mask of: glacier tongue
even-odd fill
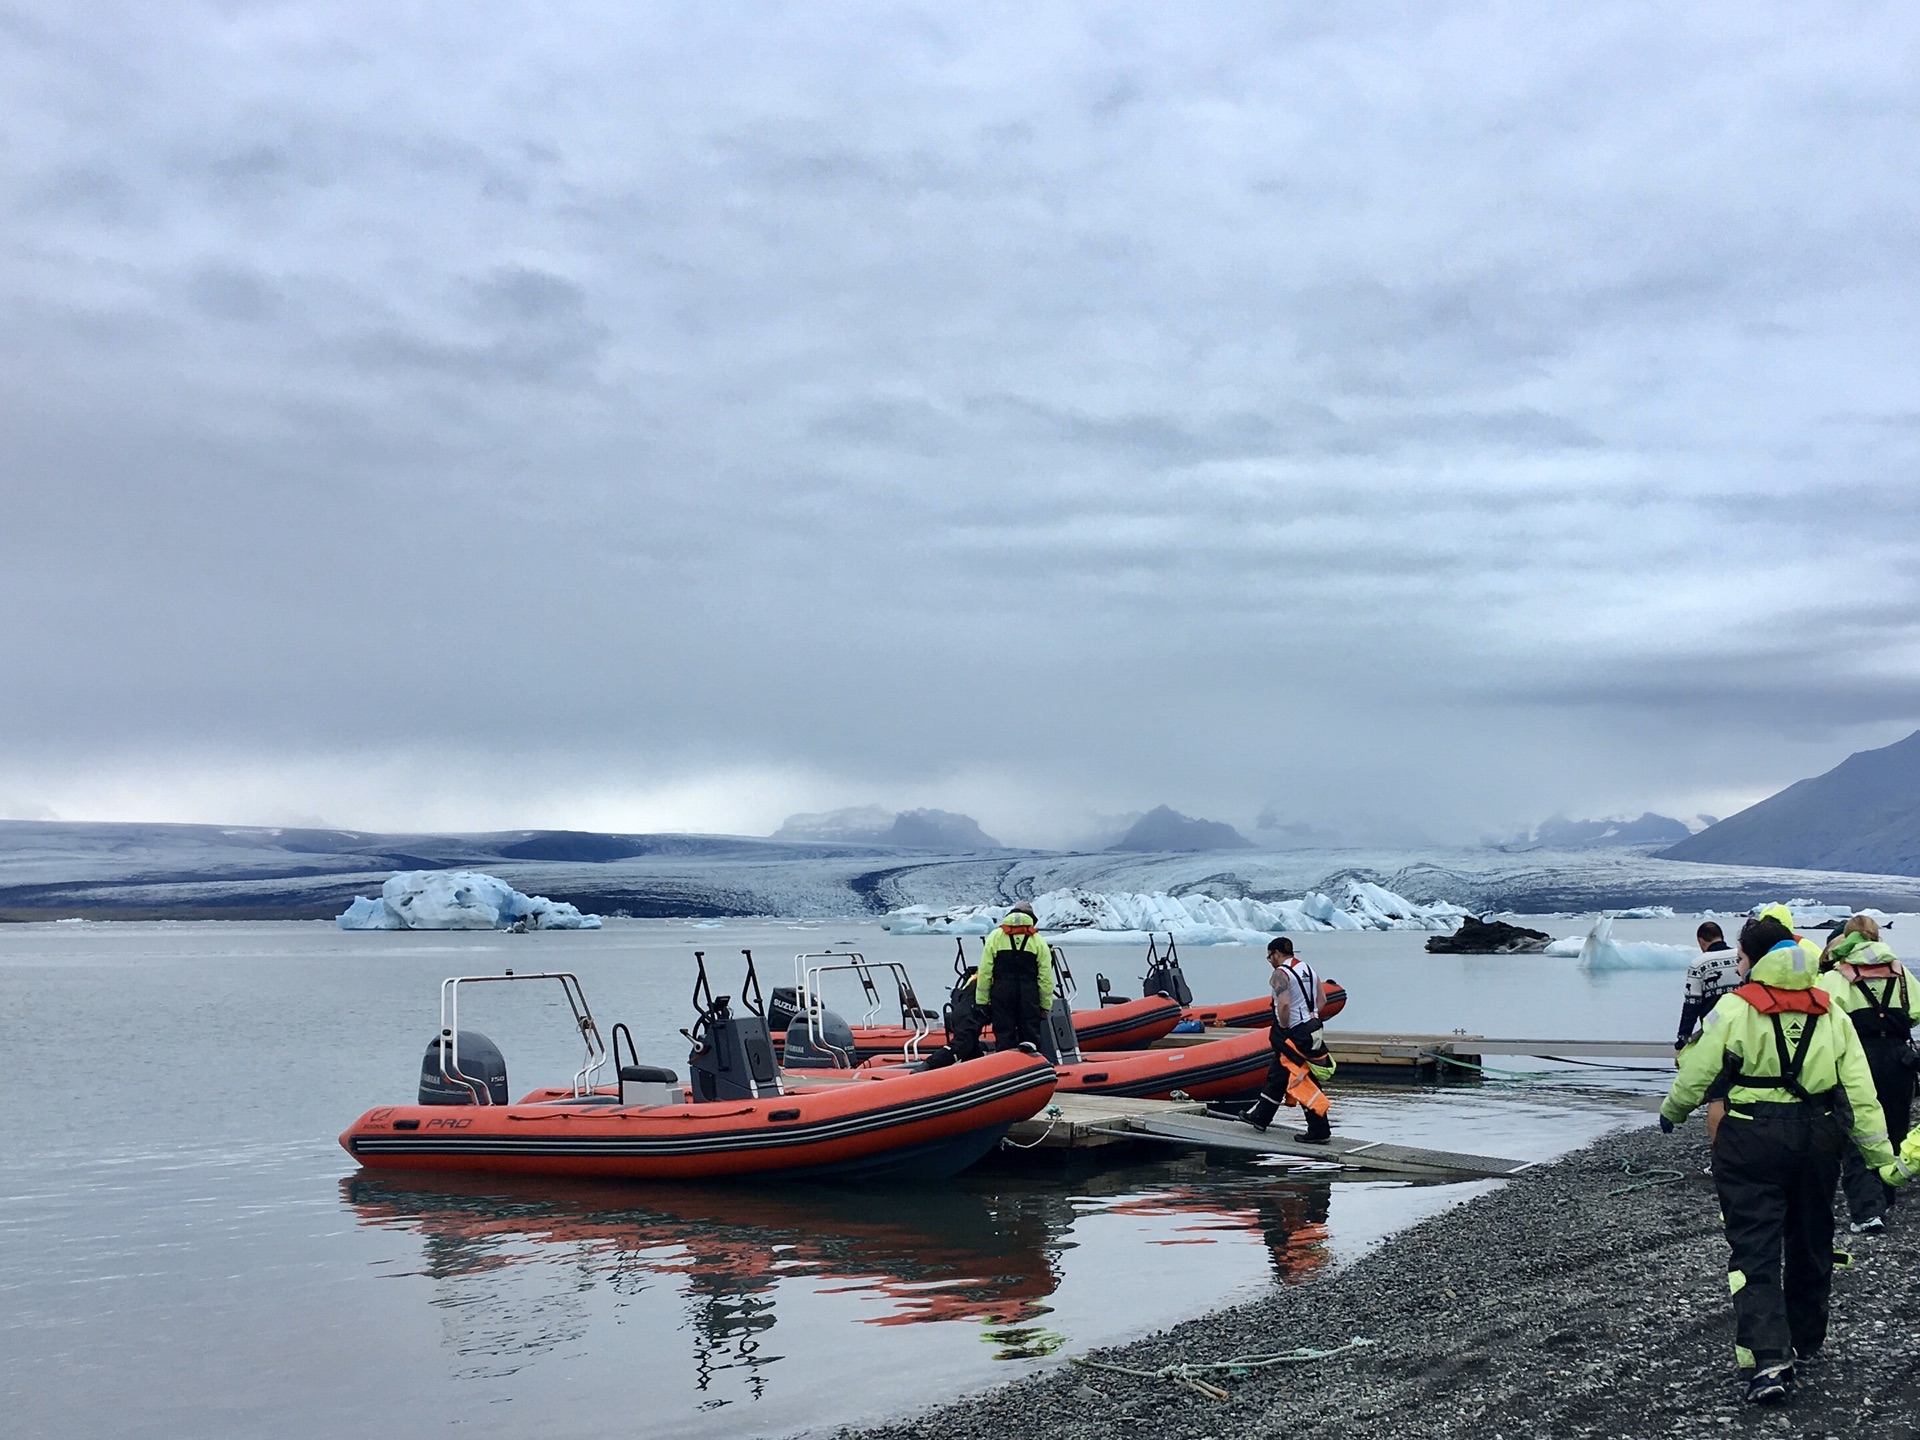
[[[574,905],[521,893],[495,877],[473,870],[395,872],[385,883],[379,900],[358,896],[336,922],[342,930],[397,930],[598,929],[602,923],[597,915],[583,915]]]
[[[1072,932],[1077,941],[1135,942],[1152,933],[1167,933],[1188,944],[1258,944],[1277,932],[1385,930],[1398,929],[1447,931],[1467,911],[1446,901],[1419,904],[1373,883],[1348,880],[1341,901],[1314,890],[1297,899],[1270,901],[1192,894],[1097,892],[1074,887],[1046,892],[1032,899],[1039,928],[1049,933]],[[1006,912],[1004,903],[940,909],[922,904],[892,911],[881,920],[882,928],[897,934],[984,935],[994,928]]]

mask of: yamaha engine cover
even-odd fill
[[[495,1044],[480,1031],[459,1031],[453,1055],[449,1058],[448,1071],[456,1060],[460,1072],[482,1086],[490,1104],[509,1104],[507,1073],[503,1056]],[[474,1105],[483,1103],[468,1085],[442,1075],[441,1050],[444,1037],[436,1035],[427,1048],[422,1066],[418,1103],[422,1105]]]

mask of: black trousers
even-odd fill
[[[977,1058],[985,1052],[980,1038],[989,1016],[988,1008],[978,1005],[969,992],[965,997],[956,997],[950,1008],[948,1026],[948,1047],[955,1059],[962,1060]]]
[[[1911,1112],[1915,1089],[1915,1073],[1904,1064],[1905,1040],[1862,1039],[1878,1096],[1886,1121],[1890,1143],[1897,1151],[1911,1127]],[[1856,1223],[1883,1217],[1892,1204],[1895,1193],[1880,1180],[1876,1171],[1865,1163],[1856,1146],[1846,1145],[1842,1163],[1842,1186],[1846,1195],[1850,1217]]]
[[[1836,1118],[1811,1103],[1738,1104],[1721,1124],[1713,1149],[1713,1171],[1730,1249],[1729,1274],[1736,1329],[1736,1352],[1740,1365],[1765,1367],[1791,1360],[1795,1349],[1808,1354],[1823,1343],[1827,1332],[1832,1269],[1833,1199],[1845,1138]]]
[[[1043,1034],[1047,1021],[1040,1002],[1037,958],[1007,950],[996,957],[990,991],[990,1005],[996,1050],[1008,1050],[1024,1042],[1044,1050]]]

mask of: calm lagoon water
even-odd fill
[[[885,936],[869,923],[642,922],[575,934],[346,934],[322,923],[0,925],[0,1080],[12,1102],[0,1120],[0,1431],[19,1436],[389,1436],[393,1434],[779,1436],[908,1411],[1214,1307],[1358,1254],[1389,1232],[1486,1187],[1354,1180],[1171,1149],[1095,1166],[1057,1156],[1014,1157],[941,1186],[872,1191],[774,1185],[679,1187],[378,1176],[359,1170],[333,1138],[367,1106],[411,1099],[445,975],[553,968],[577,971],[604,1029],[625,1019],[648,1061],[684,1068],[694,947],[707,950],[718,992],[737,992],[741,947],[753,948],[766,985],[789,982],[793,953],[837,944],[908,964],[924,999],[944,992],[953,941]],[[1301,947],[1351,991],[1346,1028],[1661,1039],[1678,1010],[1678,972],[1596,975],[1541,957],[1426,957],[1418,933],[1302,936]],[[1645,1123],[1644,1094],[1665,1087],[1662,1074],[1581,1070],[1556,1081],[1433,1087],[1336,1086],[1336,1125],[1357,1135],[1544,1159],[1624,1124]],[[564,1079],[577,1062],[556,987],[493,986],[463,1008],[463,1022],[502,1044],[515,1090]],[[1183,954],[1199,999],[1257,994],[1266,968],[1254,950],[1216,946]],[[1119,993],[1138,993],[1140,949],[1083,943],[1068,948],[1084,996],[1104,970]],[[1683,941],[1692,922],[1620,922],[1618,937]]]

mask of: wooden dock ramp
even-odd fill
[[[1261,1133],[1242,1122],[1204,1115],[1135,1116],[1128,1121],[1128,1130],[1140,1136],[1175,1143],[1338,1164],[1343,1167],[1449,1179],[1504,1178],[1520,1175],[1539,1163],[1400,1145],[1336,1134],[1326,1145],[1307,1145],[1290,1129],[1277,1127]]]
[[[1012,1126],[1005,1142],[1013,1150],[1080,1149],[1143,1142],[1272,1155],[1361,1170],[1446,1179],[1501,1178],[1522,1174],[1535,1162],[1425,1149],[1337,1134],[1327,1146],[1306,1145],[1282,1124],[1262,1133],[1241,1122],[1208,1115],[1201,1103],[1057,1093],[1052,1103],[1037,1116]]]

